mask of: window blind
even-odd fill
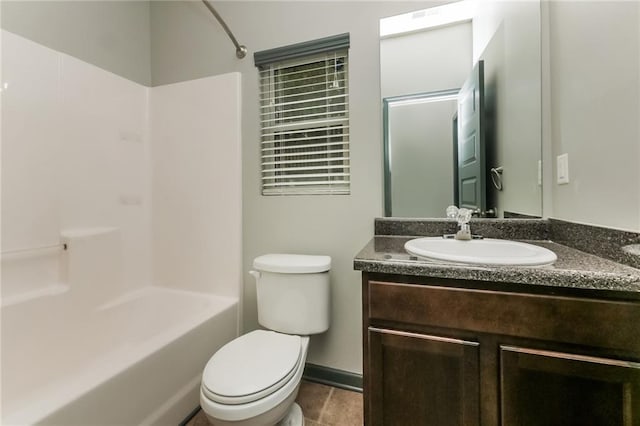
[[[349,194],[350,189],[348,81],[348,57],[346,48],[281,61],[260,66],[260,92],[261,154],[261,186],[263,195],[338,194]]]

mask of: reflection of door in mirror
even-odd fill
[[[381,87],[386,113],[384,117],[385,131],[385,215],[397,217],[443,217],[446,206],[454,203],[453,184],[453,164],[451,121],[457,106],[456,93],[471,71],[472,49],[471,24],[467,21],[451,25],[382,39],[380,44],[381,52]]]
[[[479,61],[468,78],[463,85],[458,96],[457,131],[457,162],[454,166],[457,170],[458,199],[455,205],[476,211],[481,216],[486,216],[487,206],[485,134],[484,99],[484,61]]]
[[[461,87],[479,60],[484,60],[486,162],[485,166],[487,208],[495,210],[497,217],[533,217],[541,215],[541,103],[540,30],[540,3],[536,0],[521,2],[507,2],[499,0],[464,0],[383,19],[380,22],[381,98],[388,99],[415,94],[423,94]],[[397,182],[385,182],[385,200],[408,200],[415,202],[417,198],[424,197],[423,208],[408,211],[401,206],[392,205],[385,214],[396,216],[443,217],[445,207],[454,200],[443,204],[436,193],[419,192],[416,188],[427,188],[425,184],[412,179],[405,189]],[[453,193],[453,181],[434,183],[442,179],[437,174],[423,171],[422,182],[433,183],[437,188],[446,187]],[[399,152],[395,155],[392,173],[396,177],[405,167],[397,161],[399,157],[414,158]],[[401,127],[385,122],[391,140],[397,141],[393,130],[400,127],[404,133],[411,133],[407,123]],[[495,169],[494,178],[501,181],[494,185],[487,172]],[[450,138],[443,143],[452,151],[452,143]],[[422,133],[433,134],[438,131],[421,129]],[[450,135],[452,118],[447,117]],[[397,111],[412,110],[416,108],[397,108]],[[425,160],[422,166],[430,167]]]

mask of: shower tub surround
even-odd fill
[[[212,353],[238,335],[241,271],[241,179],[239,94],[241,78],[235,73],[151,88],[145,87],[87,63],[2,30],[2,252],[1,313],[2,424],[119,425],[148,424],[179,424],[198,404],[201,372]]]
[[[2,302],[2,409],[2,423],[10,425],[45,424],[84,425],[89,421],[93,424],[158,424],[177,423],[197,402],[201,371],[211,354],[237,335],[237,299],[209,294],[149,286],[129,291],[123,290],[119,264],[119,229],[113,228],[68,230],[62,233],[62,240],[68,249],[53,255],[61,264],[62,282],[50,287],[56,291],[43,291],[19,297],[5,297]],[[23,259],[6,260],[7,268],[18,268]]]
[[[199,293],[153,287],[148,287],[128,293],[109,303],[89,309],[74,298],[73,291],[37,299],[3,308],[3,419],[3,424],[14,425],[43,424],[85,425],[90,418],[94,424],[175,424],[195,406],[202,368],[211,354],[236,336],[237,300]],[[33,331],[27,333],[18,331],[26,325]]]
[[[129,290],[123,288],[118,266],[119,232],[115,227],[66,231],[61,236],[68,250],[47,255],[60,262],[61,279],[31,293],[5,297],[2,301],[2,424],[46,424],[83,425],[90,424],[176,424],[197,405],[201,371],[212,353],[238,335],[238,299],[207,293],[150,286]],[[18,269],[23,259],[4,259],[6,269]]]

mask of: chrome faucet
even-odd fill
[[[458,209],[456,206],[452,205],[446,209],[446,214],[448,218],[455,218],[457,221],[459,229],[455,234],[450,234],[444,235],[444,238],[454,238],[457,240],[463,240],[480,239],[483,237],[475,235],[472,235],[470,227],[469,222],[473,214],[472,210],[466,208],[462,208]]]
[[[464,208],[459,208],[457,216],[457,221],[459,229],[455,235],[455,239],[460,240],[471,240],[471,232],[469,222],[472,215],[472,211],[468,209]]]

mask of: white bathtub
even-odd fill
[[[93,308],[80,304],[71,290],[2,307],[2,425],[44,424],[69,425],[100,425],[177,424],[198,404],[198,388],[202,369],[211,355],[225,343],[237,336],[238,312],[238,299],[154,287],[146,287]]]

